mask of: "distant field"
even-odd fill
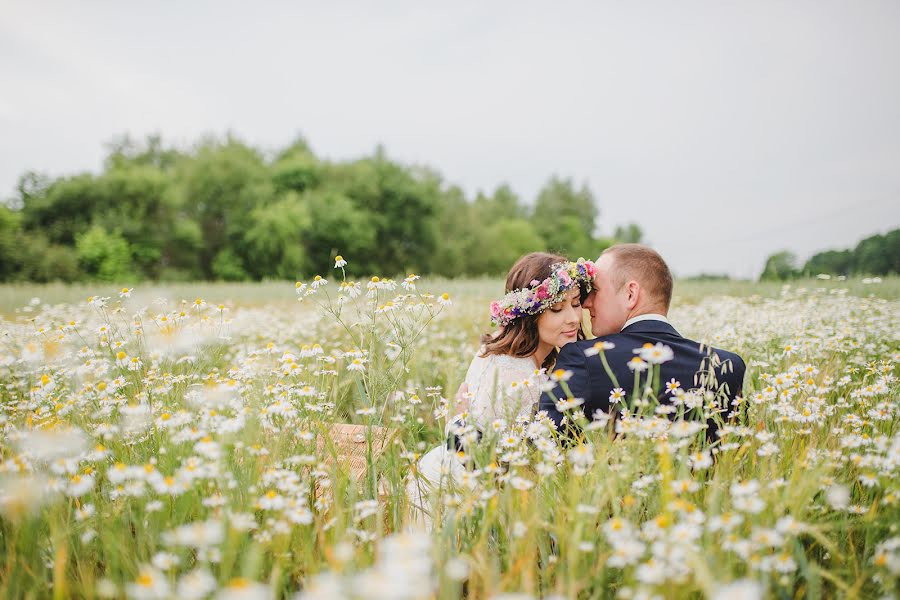
[[[164,283],[150,282],[127,285],[135,288],[135,296],[141,296],[148,304],[158,298],[193,301],[198,296],[210,302],[225,302],[234,307],[289,303],[296,302],[293,282],[267,281],[263,282],[233,283],[224,282]],[[121,286],[98,282],[75,284],[0,284],[0,314],[10,317],[37,297],[42,304],[78,303],[93,295],[104,295],[116,299]],[[755,295],[765,298],[778,297],[786,285],[778,282],[730,281],[701,281],[685,280],[676,282],[673,304],[695,304],[707,296],[731,296],[744,297]],[[844,281],[808,279],[794,281],[787,284],[793,289],[845,289],[849,295],[861,297],[871,296],[892,300],[900,299],[900,277],[886,277],[879,283],[863,283],[863,278],[855,278]],[[421,281],[424,288],[445,290],[452,294],[489,300],[502,290],[503,282],[501,278],[448,279],[426,278]]]

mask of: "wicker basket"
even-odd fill
[[[384,453],[385,449],[397,433],[397,429],[374,426],[369,427],[362,425],[336,423],[320,434],[317,440],[317,455],[321,457],[326,465],[331,466],[336,459],[338,466],[346,470],[354,481],[358,482],[366,478],[367,471],[367,435],[371,429],[372,451],[373,461],[377,460]],[[332,456],[332,447],[335,452]]]

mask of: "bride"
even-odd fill
[[[482,336],[482,345],[469,367],[464,382],[470,401],[469,410],[448,425],[448,432],[470,431],[466,437],[477,437],[497,419],[513,420],[521,414],[530,415],[540,396],[541,386],[557,355],[557,348],[583,337],[581,301],[591,289],[595,266],[589,261],[571,262],[559,255],[539,252],[523,256],[511,267],[506,280],[506,296],[491,304],[492,324],[500,327],[498,331]],[[415,521],[432,528],[430,493],[460,479],[466,468],[455,452],[445,444],[431,449],[418,462],[407,483],[407,493]]]

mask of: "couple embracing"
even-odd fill
[[[641,355],[658,364],[658,381],[667,383],[666,389],[656,391],[659,414],[674,414],[673,400],[681,391],[700,390],[700,401],[691,412],[707,427],[707,440],[714,440],[715,422],[710,415],[727,412],[729,403],[741,394],[745,365],[740,356],[682,337],[666,319],[674,287],[671,272],[659,253],[640,244],[618,244],[605,250],[596,262],[580,260],[575,263],[555,254],[531,253],[519,259],[507,274],[505,297],[491,304],[492,323],[500,330],[482,337],[482,347],[473,359],[463,385],[469,403],[467,412],[449,426],[457,439],[476,439],[498,421],[531,415],[536,407],[550,418],[563,439],[578,435],[579,424],[591,419],[615,417],[615,404],[634,395],[635,371],[647,366]],[[430,491],[461,479],[466,469],[452,444],[435,447],[420,459],[406,489],[417,519],[430,525],[428,496]],[[596,339],[587,339],[582,327],[583,309],[590,313],[591,332]],[[635,396],[647,398],[643,388]]]

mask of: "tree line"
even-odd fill
[[[879,275],[900,274],[900,229],[895,229],[885,234],[876,234],[861,240],[854,249],[829,250],[818,253],[809,258],[803,266],[799,265],[796,255],[786,250],[778,252],[768,257],[760,279],[765,280],[785,280],[801,277],[816,276],[820,274],[851,276],[852,275]]]
[[[139,142],[125,136],[111,143],[101,172],[54,177],[29,171],[20,177],[14,196],[0,206],[0,281],[161,281],[294,279],[328,271],[337,253],[349,258],[351,275],[425,273],[449,276],[502,274],[522,253],[548,249],[573,257],[594,257],[615,241],[641,241],[641,230],[635,223],[617,228],[614,238],[597,237],[598,208],[592,190],[567,178],[551,176],[532,203],[525,203],[507,184],[469,199],[460,187],[445,182],[434,169],[391,161],[381,147],[361,159],[342,161],[320,160],[302,137],[276,153],[265,153],[234,137],[206,138],[188,150],[166,145],[158,135]]]

